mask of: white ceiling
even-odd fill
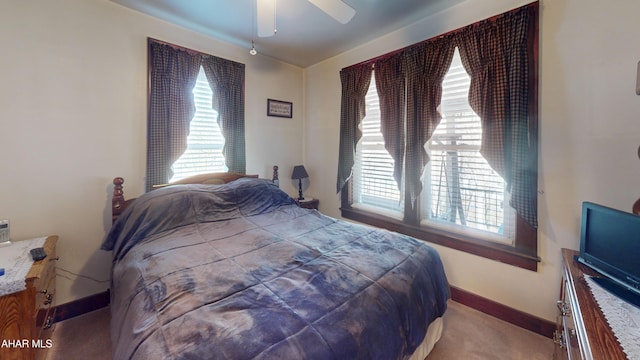
[[[250,49],[252,39],[255,39],[255,47],[259,53],[302,67],[309,66],[372,40],[392,31],[399,29],[465,0],[343,0],[356,10],[356,14],[348,24],[341,24],[306,0],[277,0],[276,22],[277,32],[276,36],[261,38],[256,36],[256,0],[109,0],[113,2],[215,38]]]

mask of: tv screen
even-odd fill
[[[584,202],[582,208],[580,251],[579,261],[591,267],[604,275],[609,279],[635,293],[640,297],[640,217],[630,213],[589,202]]]

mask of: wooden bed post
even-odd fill
[[[123,210],[125,201],[123,193],[123,188],[122,184],[124,183],[124,179],[121,177],[117,177],[112,180],[114,185],[112,199],[112,223],[114,222]]]
[[[278,170],[279,169],[277,165],[273,166],[273,174],[272,179],[273,183],[279,187],[279,183]]]

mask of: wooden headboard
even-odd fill
[[[155,185],[154,189],[171,185],[184,184],[223,184],[242,178],[258,178],[258,175],[249,175],[232,172],[224,172],[222,173],[211,173],[201,174],[189,177],[167,184]],[[114,222],[118,217],[135,198],[125,199],[123,189],[124,178],[120,177],[113,178],[112,211],[112,222]],[[278,180],[278,166],[273,166],[273,180]]]

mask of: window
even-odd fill
[[[222,151],[225,141],[217,122],[218,112],[212,108],[212,97],[213,93],[210,87],[205,74],[204,70],[201,66],[193,92],[196,112],[190,123],[190,130],[187,140],[187,148],[181,156],[172,166],[173,176],[170,180],[171,182],[179,180],[189,176],[211,172],[225,172],[228,170],[225,164],[224,157]]]
[[[245,173],[246,165],[244,120],[245,96],[244,92],[245,74],[245,65],[243,64],[154,39],[148,37],[148,86],[147,151],[145,185],[146,191],[150,191],[157,185],[202,171],[222,171],[226,165],[230,172]],[[211,111],[211,102],[218,113]],[[211,156],[213,159],[205,160],[203,156]]]
[[[423,175],[423,190],[421,198],[420,221],[427,226],[439,227],[457,233],[474,235],[489,240],[512,245],[515,237],[515,211],[509,206],[505,182],[489,165],[479,152],[482,132],[480,118],[472,110],[467,99],[471,79],[463,67],[458,50],[456,48],[451,65],[444,79],[441,106],[442,119],[426,147],[430,160]],[[360,124],[362,137],[357,144],[353,183],[353,206],[387,215],[399,219],[403,219],[404,203],[403,189],[399,189],[393,177],[393,167],[394,161],[385,148],[380,126],[380,111],[374,71],[366,97],[367,114]]]
[[[357,143],[356,154],[356,159],[354,167],[354,197],[353,206],[384,212],[391,217],[402,218],[404,205],[402,194],[393,177],[393,167],[394,161],[385,148],[383,136],[380,130],[380,111],[378,95],[375,84],[375,75],[372,76],[371,82],[365,99],[366,103],[366,116],[361,123],[362,139]]]
[[[421,222],[431,226],[442,227],[458,233],[469,233],[492,241],[496,241],[512,245],[515,238],[515,211],[508,205],[510,196],[506,192],[506,185],[502,177],[493,170],[480,152],[482,130],[480,118],[471,108],[468,102],[470,79],[464,68],[457,47],[451,65],[444,79],[441,106],[442,119],[426,146],[430,159],[423,176]]]
[[[341,193],[341,212],[343,217],[406,234],[427,241],[534,271],[540,261],[537,252],[537,224],[538,50],[538,3],[533,3],[461,29],[344,69],[340,73],[343,82],[339,162],[338,167],[338,189]],[[382,120],[378,94],[384,94],[387,117]],[[386,144],[381,130],[381,120],[389,124],[385,128],[393,142]],[[393,176],[394,168],[402,173],[402,182],[398,185]],[[384,89],[376,89],[376,70],[381,78]],[[442,94],[436,98],[440,91],[433,79],[442,80]],[[355,125],[360,129],[362,136],[356,143]],[[367,116],[362,117],[363,100]],[[422,155],[422,143],[429,161]],[[362,87],[369,80],[369,90]],[[404,163],[394,165],[394,158]]]

